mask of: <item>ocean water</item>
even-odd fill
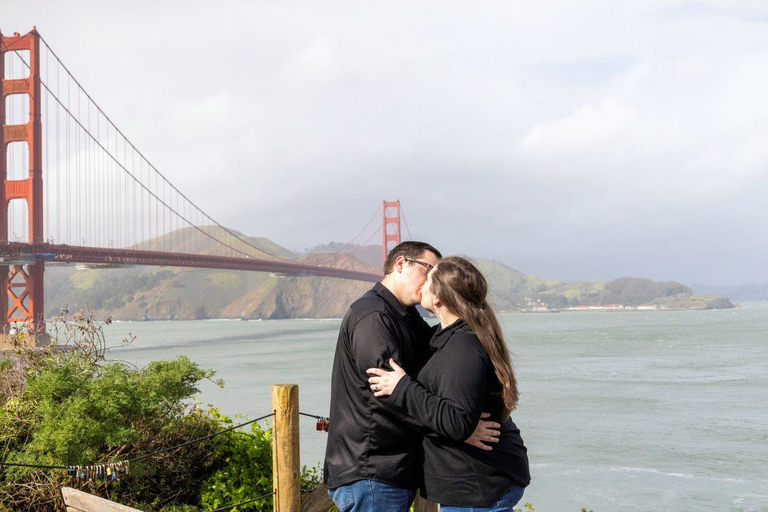
[[[583,507],[597,511],[768,511],[768,303],[753,303],[734,310],[658,312],[565,312],[557,314],[506,314],[501,318],[515,365],[521,393],[520,405],[513,415],[529,450],[533,480],[522,501],[533,503],[536,512],[578,511]],[[328,414],[331,365],[340,319],[327,320],[119,322],[105,328],[108,341],[115,346],[130,331],[138,337],[132,345],[111,350],[111,357],[141,366],[150,361],[186,355],[204,367],[214,369],[226,383],[224,389],[204,381],[198,400],[216,405],[226,414],[254,418],[270,412],[272,383],[298,383],[301,412],[318,415]],[[314,419],[301,417],[301,464],[313,465],[322,461],[327,434],[316,431]]]

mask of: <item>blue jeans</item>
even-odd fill
[[[441,512],[512,512],[513,508],[522,498],[524,491],[524,487],[515,486],[507,494],[503,496],[495,503],[487,507],[463,507],[441,506],[440,508]]]
[[[389,512],[408,511],[415,497],[416,491],[394,487],[380,482],[369,480],[362,480],[328,490],[328,494],[338,507],[340,512],[375,512],[384,511]]]

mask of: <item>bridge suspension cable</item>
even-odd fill
[[[250,241],[242,235],[224,227],[207,214],[167,179],[126,136],[97,103],[42,36],[37,34],[43,54],[38,61],[42,101],[39,114],[42,119],[43,160],[45,169],[43,214],[45,241],[52,245],[134,250],[289,261],[284,257]],[[360,252],[384,227],[374,222],[381,210],[380,206],[366,225],[351,241],[320,259],[332,267],[340,259]],[[9,241],[28,243],[28,216],[23,199],[12,200],[9,208],[10,232]],[[10,143],[8,180],[23,180],[29,172],[21,143]],[[4,53],[11,79],[24,79],[24,69],[31,71],[23,50],[12,49]],[[21,101],[18,106],[10,101],[9,115],[19,121],[8,124],[21,124],[29,115],[29,104]]]
[[[322,255],[319,261],[327,265],[332,265],[345,257],[357,254],[359,260],[372,266],[372,261],[364,256],[358,253],[367,246],[377,235],[381,233],[382,227],[381,223],[375,221],[381,217],[382,206],[380,204],[367,223],[350,241],[338,248]],[[373,266],[378,267],[378,264]]]
[[[413,238],[411,233],[406,219],[402,208],[401,206],[400,213],[406,228],[406,230],[408,234],[407,240],[413,240]]]
[[[46,239],[51,243],[97,247],[117,247],[166,252],[198,253],[280,260],[284,258],[256,245],[215,221],[177,188],[150,162],[109,118],[82,86],[44,39],[40,36],[45,52],[42,60],[41,79],[44,95],[42,114],[45,120],[43,133],[46,168],[45,192],[46,202]],[[10,208],[13,232],[26,233],[23,211],[19,208]],[[24,174],[11,147],[11,173]],[[7,52],[14,55],[29,70],[29,65],[20,52]],[[11,117],[17,115],[11,102]],[[11,65],[11,73],[21,75]],[[17,235],[15,241],[27,241]]]
[[[380,276],[369,268],[317,264],[313,256],[296,261],[269,246],[224,227],[178,189],[144,156],[98,105],[35,28],[26,35],[0,36],[0,76],[3,92],[0,114],[2,121],[0,152],[0,196],[6,198],[0,215],[0,282],[7,293],[0,294],[0,305],[5,313],[0,320],[0,331],[10,322],[31,322],[35,333],[44,333],[44,261],[79,262],[89,264],[123,265],[130,264],[242,270],[374,281]]]

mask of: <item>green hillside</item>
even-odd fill
[[[156,250],[198,254],[210,254],[215,247],[221,247],[212,240],[216,240],[221,244],[225,244],[233,249],[254,257],[261,257],[269,259],[273,256],[284,259],[296,259],[299,255],[283,247],[264,237],[249,237],[235,230],[230,230],[217,226],[209,226],[181,228],[165,235],[147,240],[129,248],[152,251]],[[210,237],[208,244],[201,240],[206,238],[199,235],[203,232]]]
[[[351,302],[370,287],[370,283],[317,277],[290,277],[258,272],[143,266],[112,268],[83,268],[49,265],[46,270],[46,317],[56,316],[62,307],[77,305],[90,308],[99,318],[111,317],[120,320],[200,319],[210,318],[322,318],[340,316]],[[251,244],[271,254],[310,264],[327,264],[328,256],[321,254],[308,254],[300,256],[264,238],[247,238]],[[378,271],[348,255],[342,255],[334,260],[336,267],[372,272]],[[194,239],[191,229],[172,234],[175,248],[190,249]],[[237,248],[237,239],[218,229],[216,237]],[[146,241],[139,247],[146,249],[162,247],[163,239]]]
[[[319,277],[289,277],[257,272],[140,266],[103,269],[49,265],[46,270],[46,317],[55,316],[63,306],[86,305],[100,318],[110,317],[121,320],[143,320],[226,318],[267,319],[290,318],[322,318],[343,316],[348,305],[370,288],[370,283]],[[646,279],[622,278],[607,283],[591,282],[567,283],[526,275],[499,262],[490,260],[475,260],[490,281],[492,300],[501,311],[557,309],[589,305],[599,306],[621,304],[629,307],[646,305],[672,309],[705,309],[734,307],[728,300],[713,295],[695,296],[687,286],[675,282],[658,283]],[[268,253],[310,264],[327,264],[329,248],[323,248],[300,256],[264,238],[247,238],[248,242]],[[376,249],[335,256],[338,267],[371,272],[381,272],[372,266]],[[191,228],[140,244],[142,248],[162,247],[163,243],[191,250],[195,239]],[[214,235],[234,246],[240,242],[219,228]]]

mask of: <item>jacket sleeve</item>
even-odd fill
[[[439,362],[434,358],[427,364],[437,364],[439,368],[437,387],[441,396],[436,395],[428,390],[418,381],[407,375],[400,379],[389,400],[401,408],[420,423],[440,436],[459,441],[463,441],[472,435],[483,411],[488,387],[488,367],[485,359],[477,349],[464,343],[453,343],[452,352],[441,354]]]
[[[383,368],[390,371],[389,361],[390,357],[403,366],[403,360],[401,352],[401,342],[392,321],[385,315],[376,312],[367,315],[359,320],[352,332],[351,343],[356,367],[359,375],[363,377],[363,381],[373,399],[411,428],[418,431],[423,431],[423,427],[401,409],[393,405],[388,397],[373,397],[373,393],[368,386],[367,381],[367,368]]]

